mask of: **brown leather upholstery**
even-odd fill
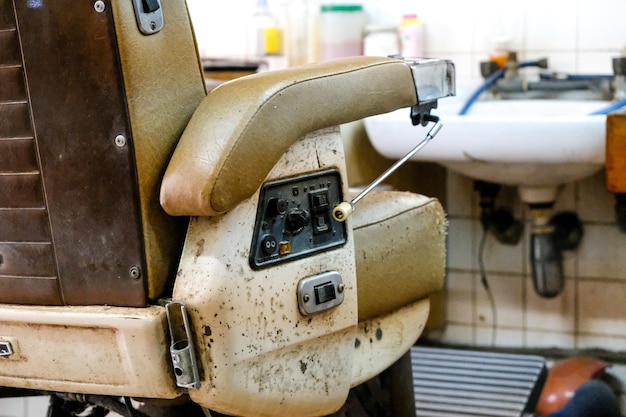
[[[255,192],[279,158],[295,140],[312,131],[415,104],[417,97],[410,69],[399,60],[375,57],[354,57],[325,63],[244,77],[222,85],[210,93],[195,112],[178,145],[166,172],[161,188],[161,204],[170,215],[211,216],[224,213]]]
[[[443,287],[445,264],[445,236],[447,223],[443,209],[438,200],[413,193],[394,191],[375,191],[359,202],[351,217],[353,223],[357,274],[358,306],[359,321],[386,314],[420,299],[426,298]]]
[[[190,21],[184,0],[162,2],[165,23],[161,31],[148,37],[139,32],[131,0],[104,1],[104,11],[95,11],[93,2],[81,3],[70,0],[42,2],[33,8],[30,2],[0,1],[0,264],[0,303],[143,306],[160,295],[175,275],[186,226],[186,219],[169,217],[159,205],[159,186],[167,163],[191,115],[206,94]]]

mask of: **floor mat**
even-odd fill
[[[476,416],[519,417],[534,410],[547,374],[545,358],[537,356],[425,347],[413,347],[411,353],[417,417],[457,417]]]

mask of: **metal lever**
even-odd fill
[[[424,139],[420,142],[401,159],[395,163],[350,201],[343,201],[334,208],[332,213],[335,220],[339,222],[344,222],[353,212],[356,204],[390,175],[411,158],[420,150],[432,139],[433,139],[442,127],[439,117],[432,115],[426,115],[422,117],[427,121],[431,121],[435,123],[431,129],[429,130]]]

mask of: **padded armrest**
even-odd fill
[[[255,192],[283,153],[299,138],[315,130],[414,105],[417,103],[417,94],[410,67],[398,59],[374,57],[353,57],[278,71],[267,72],[237,79],[222,85],[208,95],[195,112],[180,140],[163,179],[160,195],[161,204],[169,215],[212,216],[226,212]]]
[[[442,206],[436,199],[408,192],[392,191],[377,191],[369,194],[367,198],[363,199],[351,217],[354,231],[358,298],[358,313],[359,321],[389,313],[414,302],[426,298],[443,287],[444,282],[446,253],[445,238],[447,223]]]

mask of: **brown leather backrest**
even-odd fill
[[[184,0],[161,1],[165,24],[160,32],[146,36],[139,31],[131,0],[104,0],[104,8],[94,8],[94,2],[59,0],[53,2],[0,0],[0,302],[36,304],[101,304],[140,306],[161,294],[175,273],[187,219],[173,219],[161,209],[158,199],[160,181],[176,144],[191,115],[206,93],[190,21]]]

